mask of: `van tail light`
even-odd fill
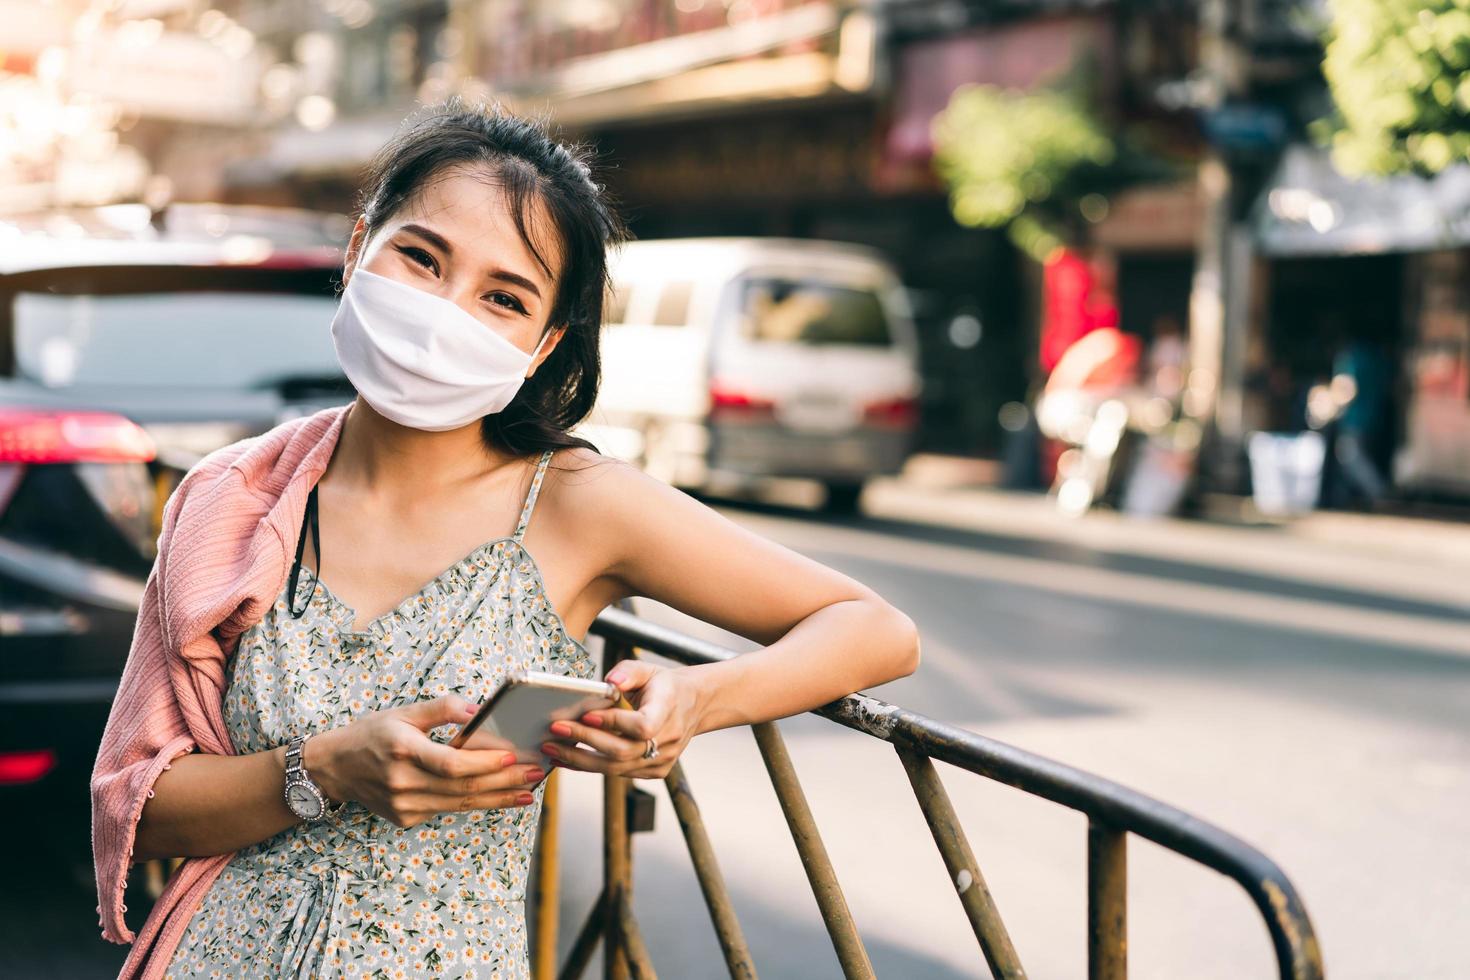
[[[0,753],[0,785],[12,785],[30,783],[40,780],[55,767],[57,760],[55,751],[50,749],[14,751]]]
[[[156,456],[156,447],[146,431],[126,417],[106,412],[0,409],[0,463],[18,463],[41,464],[95,462],[108,463],[149,462]]]
[[[751,394],[716,381],[710,384],[711,414],[735,415],[768,414],[774,410],[774,400]]]
[[[865,406],[864,417],[868,424],[897,427],[911,427],[917,424],[919,415],[919,403],[917,398],[905,396],[872,402]]]

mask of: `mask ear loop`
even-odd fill
[[[293,618],[299,619],[310,605],[319,585],[319,576],[314,573],[312,588],[306,599],[305,603],[299,611],[295,607],[295,599],[306,539],[306,526],[303,526],[298,542],[295,559],[291,573],[288,594],[288,606]],[[306,506],[306,519],[305,523],[309,525],[319,569],[321,556],[317,510],[317,489],[314,484],[309,494]]]
[[[533,363],[534,362],[541,349],[544,345],[546,340],[550,337],[552,332],[551,330],[547,330],[542,336],[538,343],[531,353],[530,357]]]

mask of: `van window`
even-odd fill
[[[772,278],[746,279],[741,305],[748,336],[755,340],[826,344],[886,346],[891,343],[886,316],[878,296],[873,291],[828,283]]]
[[[659,296],[653,319],[653,324],[663,326],[685,326],[688,322],[688,314],[690,301],[693,290],[693,283],[676,281],[664,284]]]

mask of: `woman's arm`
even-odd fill
[[[689,668],[688,673],[699,680],[703,708],[711,722],[707,730],[788,716],[915,672],[920,659],[918,630],[912,620],[867,586],[842,573],[742,527],[691,496],[629,466],[621,466],[606,484],[621,483],[598,513],[609,530],[609,547],[615,550],[609,573],[632,595],[653,599],[691,616],[764,645],[763,649],[723,663]]]
[[[400,827],[410,827],[444,811],[530,805],[536,769],[502,749],[452,748],[428,736],[438,726],[468,722],[478,707],[456,693],[395,707],[366,713],[347,724],[312,735],[303,745],[302,764],[330,801],[354,800]],[[135,862],[154,857],[203,856],[227,853],[267,839],[301,821],[284,803],[285,745],[246,755],[191,754],[178,758],[158,779],[139,819],[134,850]]]
[[[905,615],[878,597],[837,601],[810,614],[771,645],[724,662],[680,668],[694,684],[697,699],[694,710],[697,723],[694,734],[787,717],[914,672],[920,661],[920,642],[915,624]]]
[[[135,863],[156,858],[203,856],[227,853],[266,839],[301,821],[284,803],[285,745],[247,755],[220,755],[196,752],[176,758],[169,769],[160,774],[142,811],[137,828],[133,856]],[[321,735],[306,740],[302,762],[317,783],[322,784],[320,759]]]
[[[644,662],[626,662],[608,675],[626,691],[637,691],[637,712],[616,709],[589,714],[593,724],[574,723],[554,734],[585,743],[604,755],[571,748],[553,755],[572,767],[640,775],[663,775],[687,739],[703,732],[790,716],[914,672],[920,663],[920,638],[914,622],[862,583],[739,526],[702,503],[625,463],[603,468],[607,474],[580,487],[578,509],[594,515],[580,539],[608,556],[608,573],[627,595],[643,596],[765,645],[729,661],[663,670]],[[660,765],[634,764],[642,740],[653,736],[660,742]]]

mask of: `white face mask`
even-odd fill
[[[405,426],[434,432],[454,429],[499,411],[511,402],[550,332],[544,335],[532,354],[525,353],[455,303],[394,279],[356,268],[348,281],[330,330],[342,370],[366,402],[381,415]]]

